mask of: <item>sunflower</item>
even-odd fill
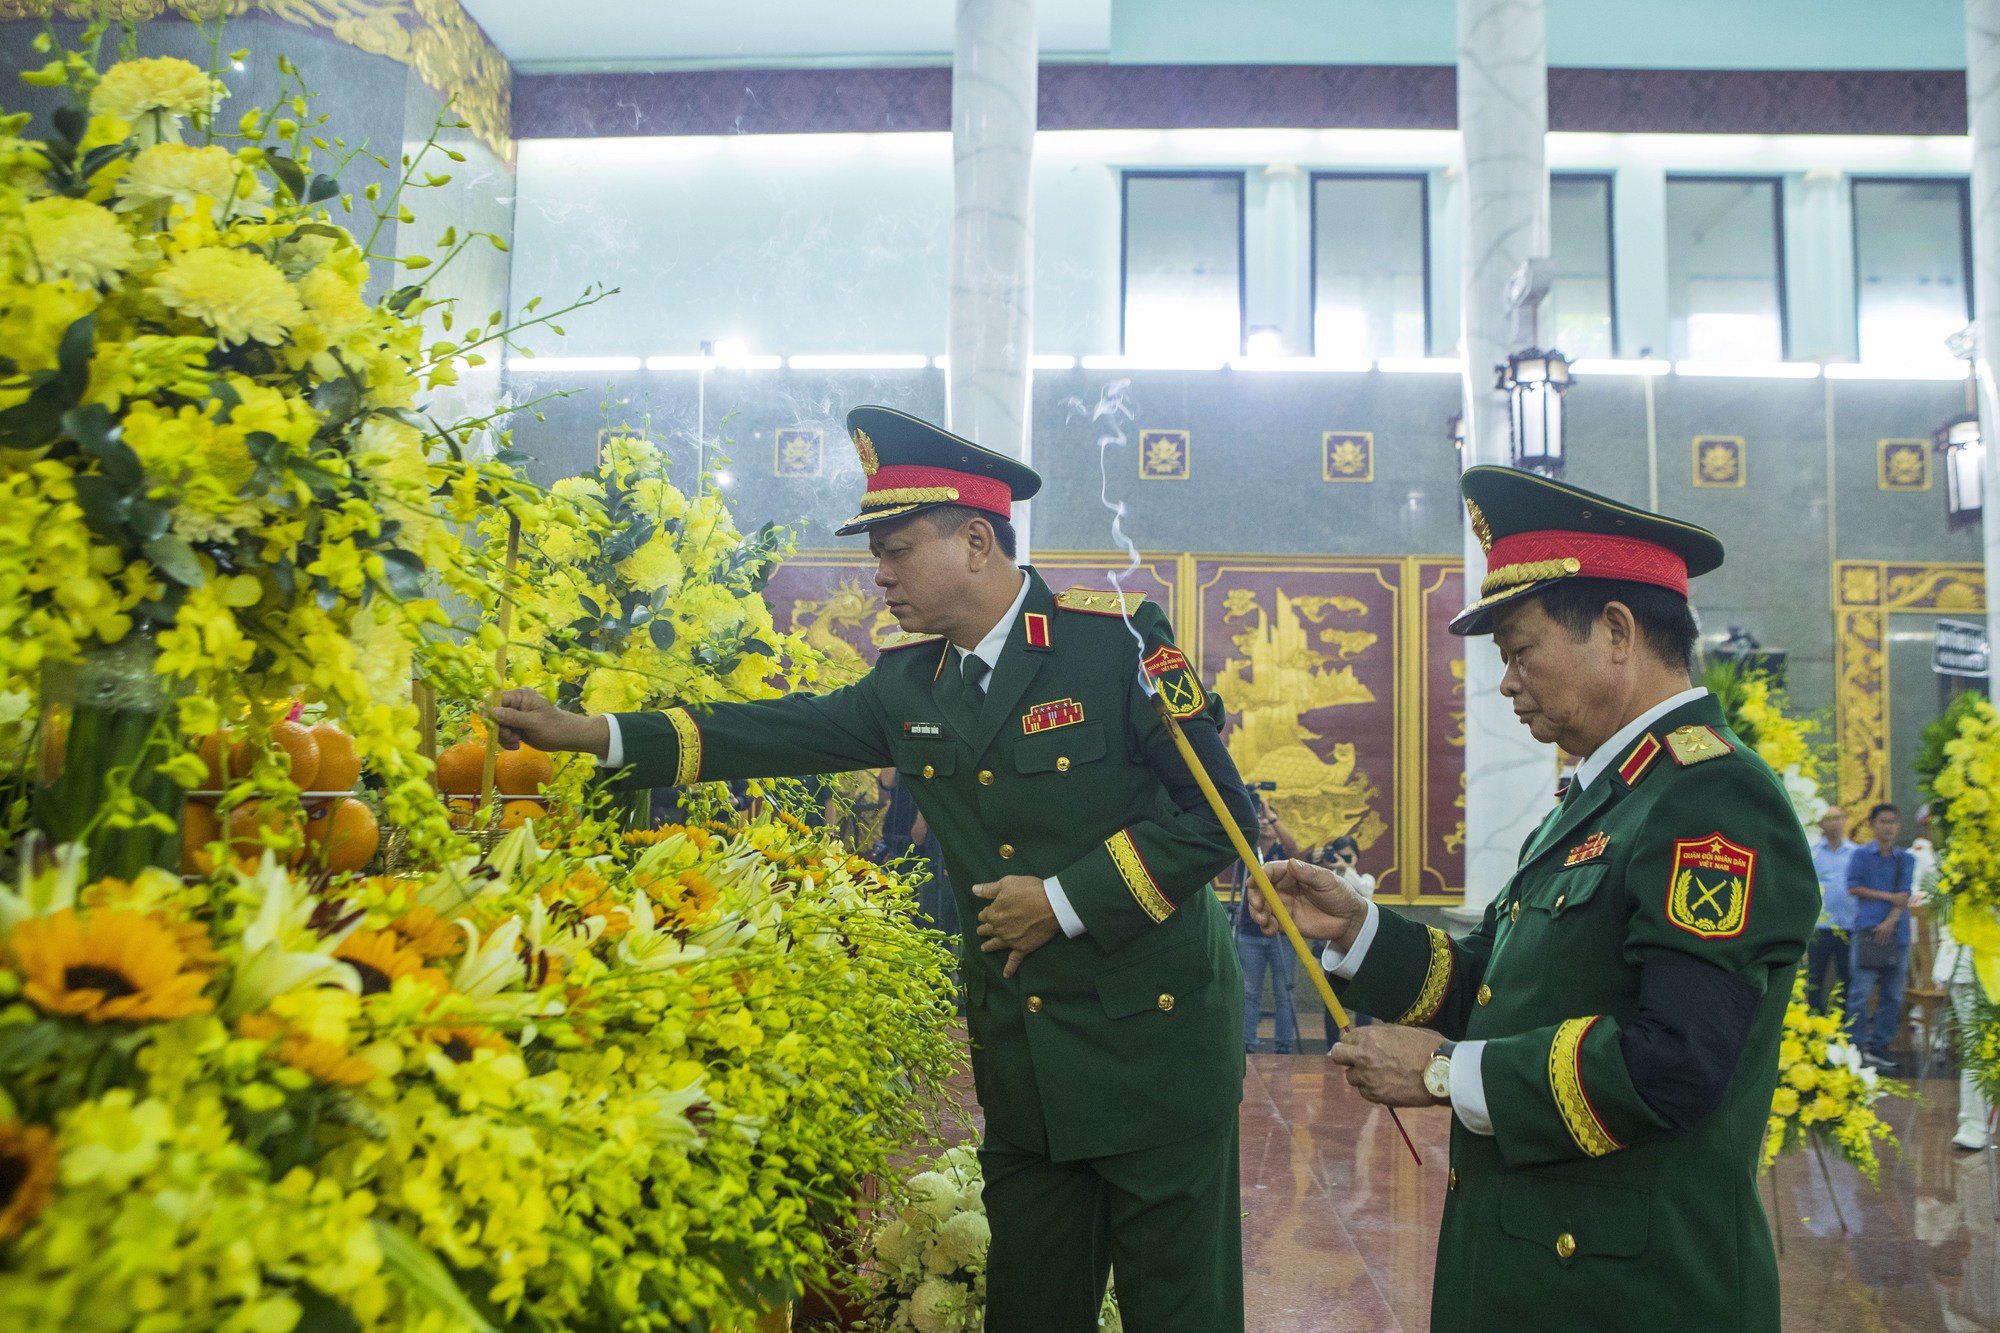
[[[214,1002],[200,994],[211,978],[207,972],[187,970],[188,955],[174,930],[152,916],[126,911],[99,911],[80,921],[73,909],[20,921],[12,936],[12,949],[26,978],[25,995],[45,1012],[83,1015],[94,1022],[119,1019],[164,1020],[211,1011]]]
[[[249,1040],[268,1041],[279,1038],[276,1059],[305,1073],[324,1083],[358,1086],[372,1082],[380,1071],[339,1042],[319,1038],[290,1029],[278,1018],[269,1014],[245,1015],[238,1023],[239,1035]]]
[[[333,955],[352,966],[361,978],[363,996],[387,992],[399,978],[409,975],[439,991],[445,990],[448,983],[441,972],[425,966],[426,956],[410,945],[394,930],[357,932],[346,939]]]
[[[0,1240],[18,1234],[36,1217],[52,1196],[58,1165],[56,1142],[51,1132],[45,1127],[9,1121],[0,1124]]]
[[[456,1063],[468,1063],[478,1049],[486,1049],[502,1055],[508,1050],[506,1040],[490,1028],[463,1026],[429,1029],[423,1037],[439,1047],[442,1054]]]
[[[462,935],[450,922],[443,919],[430,907],[418,906],[390,923],[389,929],[395,933],[408,950],[413,950],[425,960],[453,957],[462,951],[464,943]]]

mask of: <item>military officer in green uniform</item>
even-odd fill
[[[510,691],[497,715],[505,740],[594,753],[636,786],[895,767],[940,841],[962,919],[980,922],[962,957],[975,1081],[986,1122],[984,1198],[993,1233],[988,1276],[990,1333],[1082,1333],[1092,1329],[1111,1268],[1127,1329],[1230,1333],[1243,1327],[1237,1119],[1243,1075],[1240,976],[1227,921],[1206,883],[1233,860],[1232,846],[1173,745],[1151,699],[1152,680],[1253,839],[1254,809],[1218,737],[1224,713],[1173,644],[1166,615],[1138,595],[1079,591],[1056,595],[1032,568],[1015,565],[1011,507],[1041,484],[1029,468],[893,409],[865,406],[847,419],[868,482],[860,513],[839,534],[867,532],[888,607],[908,633],[859,683],[822,695],[591,718],[559,712],[533,691]]]
[[[1458,635],[1492,635],[1505,665],[1501,688],[1534,736],[1584,758],[1475,931],[1460,941],[1364,901],[1331,872],[1289,861],[1273,875],[1304,933],[1333,941],[1324,960],[1350,1005],[1394,1021],[1348,1034],[1332,1054],[1367,1098],[1390,1105],[1449,1104],[1455,1111],[1432,1304],[1433,1330],[1688,1330],[1778,1333],[1780,1309],[1776,1266],[1756,1180],[1794,972],[1818,917],[1816,881],[1801,824],[1776,776],[1725,722],[1717,700],[1689,683],[1696,628],[1687,601],[1688,580],[1720,565],[1723,549],[1712,533],[1519,470],[1476,466],[1461,479],[1469,515],[1489,561],[1480,596],[1451,625]]]

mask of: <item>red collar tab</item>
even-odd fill
[[[1648,731],[1620,763],[1617,771],[1619,777],[1628,788],[1634,786],[1647,771],[1660,754],[1663,747],[1655,736]]]
[[[995,477],[948,469],[913,465],[884,465],[869,476],[862,504],[864,517],[869,510],[920,504],[951,503],[969,506],[1004,517],[1011,517],[1012,491],[1006,482]]]
[[[1519,533],[1496,539],[1487,555],[1488,584],[1510,585],[1563,575],[1636,581],[1670,589],[1686,597],[1690,580],[1685,559],[1666,547],[1637,538],[1560,530],[1544,530]],[[1529,578],[1504,577],[1517,570],[1533,575]]]
[[[1031,649],[1047,651],[1052,647],[1048,615],[1034,612],[1023,612],[1026,645]]]

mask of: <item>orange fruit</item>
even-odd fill
[[[208,790],[224,790],[231,774],[239,778],[247,771],[247,755],[241,763],[234,756],[235,750],[243,747],[232,747],[226,752],[230,755],[228,773],[224,773],[225,749],[229,744],[228,732],[212,732],[200,742],[197,752],[207,771],[203,786]]]
[[[301,826],[297,812],[284,809],[275,803],[251,801],[237,807],[228,816],[228,835],[231,854],[253,864],[260,859],[266,846],[283,840],[291,845],[279,853],[280,859],[288,862],[297,855]]]
[[[296,722],[282,721],[272,726],[269,737],[269,748],[281,751],[287,758],[289,765],[288,781],[302,790],[314,790],[321,759],[317,742],[311,730]],[[240,777],[249,772],[257,760],[250,741],[246,740],[231,746],[229,760],[231,776]]]
[[[501,793],[513,796],[534,795],[553,779],[553,765],[549,755],[524,743],[514,750],[500,750],[496,763],[496,786]]]
[[[462,829],[471,827],[477,807],[476,801],[470,799],[459,798],[450,800],[448,804],[451,827]]]
[[[540,818],[544,813],[544,807],[541,802],[522,799],[507,800],[503,806],[499,827],[506,829],[517,828],[530,819]]]
[[[353,739],[331,722],[322,722],[310,729],[319,751],[320,761],[314,789],[331,792],[352,790],[360,775],[361,762],[355,751]]]
[[[467,739],[448,747],[437,756],[436,767],[438,784],[445,793],[459,796],[475,795],[479,793],[483,776],[485,749],[484,742]]]
[[[337,872],[360,870],[372,860],[379,848],[380,834],[378,822],[372,809],[362,801],[351,797],[344,797],[309,813],[305,836],[315,858],[326,870]]]
[[[206,876],[214,871],[215,861],[209,846],[220,838],[220,829],[212,806],[198,801],[189,801],[185,808],[182,825],[182,850],[181,869],[183,874]]]

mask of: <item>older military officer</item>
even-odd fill
[[[974,1075],[988,1130],[981,1152],[991,1240],[988,1333],[1085,1333],[1092,1330],[1110,1269],[1128,1329],[1231,1333],[1243,1327],[1236,1117],[1243,1076],[1240,975],[1225,916],[1206,883],[1233,859],[1230,843],[1173,745],[1148,693],[1150,676],[1253,838],[1252,805],[1218,737],[1223,712],[1173,644],[1165,615],[1136,595],[1052,591],[1033,569],[1016,566],[1009,506],[1040,486],[1029,468],[900,412],[869,406],[847,418],[868,482],[861,513],[839,532],[867,532],[889,609],[910,635],[856,684],[824,695],[593,718],[559,712],[533,691],[510,691],[498,715],[504,739],[597,754],[638,786],[894,766],[941,843],[962,920],[978,916],[978,947],[963,958]]]
[[[1689,676],[1696,629],[1687,601],[1688,580],[1721,564],[1722,545],[1707,531],[1511,468],[1474,467],[1461,480],[1469,514],[1489,560],[1481,595],[1451,626],[1458,635],[1491,634],[1506,666],[1501,689],[1535,737],[1584,758],[1557,806],[1523,848],[1518,868],[1471,935],[1459,941],[1367,902],[1334,872],[1287,861],[1273,875],[1304,933],[1333,941],[1324,961],[1352,1005],[1395,1022],[1354,1031],[1331,1054],[1366,1097],[1388,1105],[1450,1104],[1455,1115],[1432,1307],[1433,1330],[1779,1330],[1778,1272],[1757,1190],[1757,1164],[1777,1072],[1776,1053],[1794,974],[1819,912],[1817,884],[1802,828],[1779,781]]]

